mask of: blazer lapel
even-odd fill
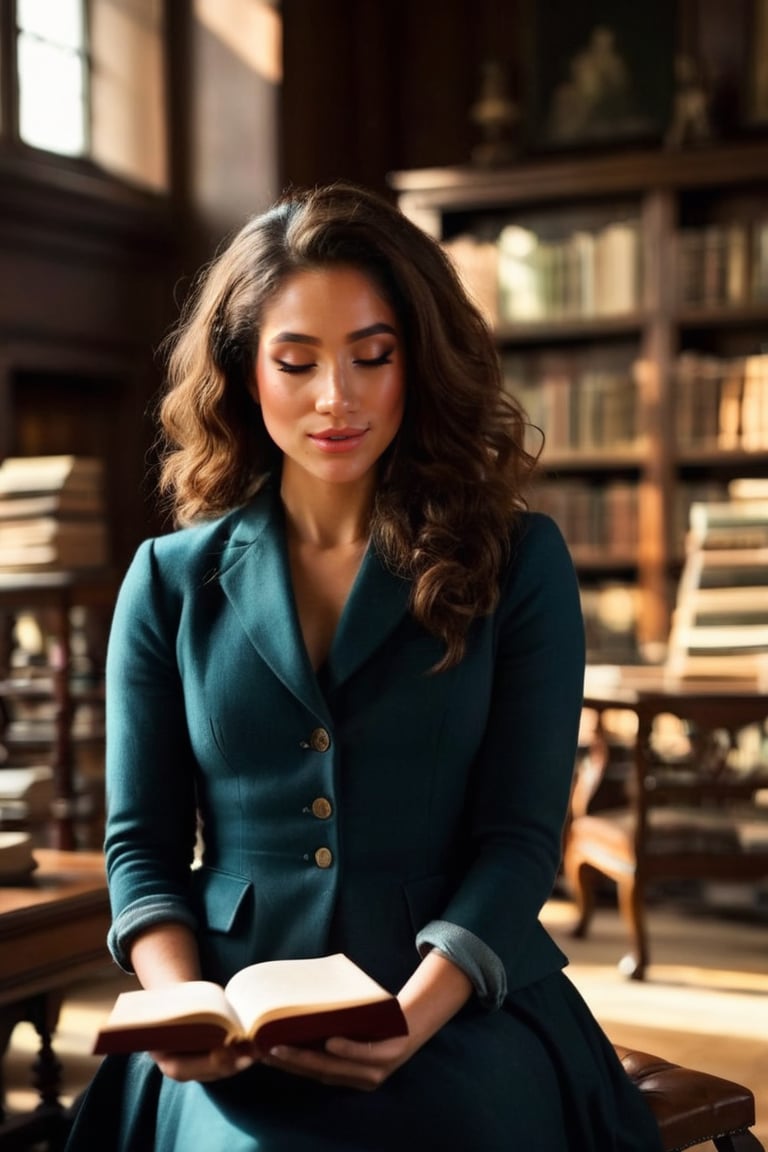
[[[329,723],[328,709],[308,658],[300,628],[293,594],[281,516],[268,492],[264,492],[246,509],[229,542],[221,564],[220,584],[255,649],[289,691],[311,711]]]
[[[283,684],[314,713],[329,720],[327,705],[305,650],[294,599],[281,513],[274,497],[264,490],[243,512],[222,558],[220,583],[250,641]],[[410,589],[409,582],[392,574],[370,546],[365,554],[341,616],[326,665],[332,683],[337,686],[354,674],[386,639],[407,613]]]
[[[341,616],[327,662],[328,670],[334,684],[338,685],[355,673],[392,632],[407,613],[410,590],[409,582],[392,574],[386,567],[370,545],[366,552]]]

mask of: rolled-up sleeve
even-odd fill
[[[506,973],[500,958],[486,945],[472,933],[454,924],[443,921],[431,921],[416,937],[417,950],[422,957],[434,949],[462,969],[469,978],[479,1001],[489,1008],[499,1008],[507,995]]]

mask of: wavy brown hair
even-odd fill
[[[411,610],[416,619],[446,644],[438,669],[456,664],[463,655],[470,621],[493,610],[498,600],[501,571],[508,557],[511,523],[526,506],[524,491],[536,460],[525,448],[526,416],[517,402],[504,390],[497,350],[488,325],[467,295],[444,249],[383,197],[348,183],[287,194],[270,210],[249,220],[199,277],[166,344],[168,385],[159,407],[162,463],[159,485],[177,526],[216,517],[249,501],[265,474],[279,470],[280,456],[249,393],[264,308],[294,271],[337,265],[353,266],[372,278],[395,311],[403,334],[406,370],[406,402],[401,429],[382,460],[371,526],[373,544],[391,569],[412,581]]]

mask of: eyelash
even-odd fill
[[[356,366],[364,368],[377,368],[392,363],[392,357],[393,349],[388,349],[379,356],[368,359],[357,358],[353,362]],[[299,374],[307,372],[314,368],[315,364],[308,364],[294,365],[281,360],[276,360],[278,370],[287,374]]]

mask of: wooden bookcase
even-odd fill
[[[472,242],[499,256],[501,234],[510,227],[533,237],[559,271],[581,285],[581,293],[553,293],[551,272],[533,307],[505,315],[509,292],[489,298],[488,264],[483,264],[485,283],[474,293],[487,304],[510,388],[519,393],[534,422],[541,417],[546,435],[537,499],[561,521],[579,571],[586,606],[597,593],[621,615],[631,601],[631,623],[616,645],[595,629],[590,640],[591,659],[659,661],[664,658],[684,550],[687,507],[691,501],[726,492],[731,478],[764,475],[768,466],[768,371],[761,376],[762,428],[756,435],[752,416],[742,435],[722,435],[719,387],[734,367],[768,350],[768,143],[751,140],[717,147],[676,152],[660,150],[531,159],[505,169],[447,168],[393,172],[388,179],[405,214],[452,249],[462,270],[473,267],[457,255],[457,242]],[[583,262],[574,266],[571,241],[575,233],[599,236],[627,225],[632,234],[629,250],[626,235],[612,260],[621,281],[597,296],[592,279],[585,299]],[[596,434],[594,379],[622,380],[634,390],[634,426],[626,435]],[[564,378],[571,432],[575,423],[581,431],[569,444],[552,424],[553,408],[539,402],[558,374]],[[573,531],[574,500],[580,500],[589,525],[602,525],[592,536]],[[721,275],[724,251],[734,279]],[[728,250],[729,230],[742,239]]]
[[[78,571],[0,572],[0,774],[5,767],[41,764],[52,768],[53,798],[44,843],[62,850],[100,847],[103,836],[104,667],[108,629],[118,585],[116,574],[105,570],[85,569]],[[43,663],[28,667],[14,663],[14,630],[19,616],[28,613],[40,615],[50,632],[50,651]],[[92,653],[74,650],[83,647],[83,635],[75,644],[74,610],[88,610],[101,625],[101,636]],[[27,725],[20,725],[19,739],[12,739],[12,715],[20,702],[33,705],[35,713],[44,715]],[[20,827],[38,831],[23,822]]]

